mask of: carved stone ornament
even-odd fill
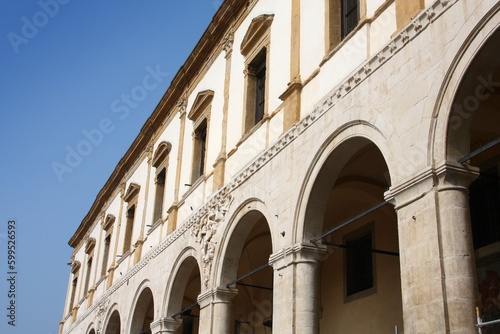
[[[181,117],[186,113],[187,106],[187,102],[186,99],[182,98],[178,103],[177,105],[179,113]]]
[[[226,53],[230,53],[232,50],[233,49],[234,35],[233,33],[228,33],[223,39],[222,41],[223,49]]]
[[[203,281],[206,288],[208,284],[217,241],[215,237],[219,225],[223,221],[233,199],[232,195],[230,194],[222,198],[209,208],[207,213],[199,218],[193,225],[191,229],[191,234],[195,239],[195,240],[201,247],[201,254],[203,274]]]
[[[99,334],[103,332],[104,320],[105,315],[107,311],[109,304],[109,299],[107,299],[98,304],[97,309],[95,316],[95,321],[97,334]]]

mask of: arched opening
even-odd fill
[[[345,332],[347,328],[351,333],[388,333],[403,330],[403,323],[397,218],[394,208],[384,200],[384,193],[391,185],[389,170],[384,158],[376,145],[364,138],[351,138],[339,145],[324,162],[313,186],[306,211],[305,232],[306,240],[327,247],[327,253],[321,259],[320,274],[320,310],[319,321],[320,333]]]
[[[483,323],[500,318],[500,133],[500,57],[498,57],[498,46],[500,42],[500,32],[498,28],[488,39],[479,50],[467,69],[460,83],[454,98],[448,125],[447,141],[447,155],[449,160],[457,161],[465,166],[473,166],[479,168],[479,177],[469,186],[469,205],[472,235],[476,268],[478,305]],[[500,325],[491,325],[483,328],[483,333],[500,332]]]
[[[130,334],[151,334],[150,324],[154,319],[154,305],[153,294],[149,288],[145,288],[141,293],[137,301],[132,318],[131,326],[130,330]]]
[[[114,310],[111,315],[106,325],[104,332],[104,334],[121,334],[121,321],[119,313],[117,310]]]
[[[269,258],[272,253],[272,242],[271,235],[267,220],[261,212],[252,209],[241,218],[232,234],[226,250],[223,266],[223,278],[227,288],[237,289],[237,294],[232,301],[233,306],[234,328],[234,334],[251,333],[259,334],[272,333],[273,282],[273,270],[269,263]]]
[[[90,334],[95,334],[95,330],[93,329],[91,329],[89,333]]]
[[[176,333],[189,334],[197,334],[199,331],[199,326],[200,308],[198,304],[198,296],[201,291],[201,277],[199,267],[195,258],[190,256],[185,259],[178,270],[173,284],[170,298],[168,316],[176,320],[180,320],[182,324],[178,329]]]

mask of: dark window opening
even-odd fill
[[[76,290],[78,281],[78,277],[75,277],[72,282],[72,286],[70,302],[70,312],[73,309],[75,296],[76,294]]]
[[[474,248],[477,249],[488,245],[500,241],[500,183],[498,169],[495,167],[484,172],[472,183],[469,189],[469,197],[471,221],[473,236]]]
[[[101,272],[101,276],[105,276],[106,275],[108,262],[110,245],[111,241],[111,235],[109,235],[105,238],[104,242],[103,259]]]
[[[91,275],[92,259],[92,257],[90,257],[87,263],[87,268],[85,281],[85,285],[84,289],[85,293],[87,293],[89,288],[89,284]]]
[[[131,247],[132,235],[134,221],[135,211],[135,205],[133,206],[127,210],[126,222],[126,226],[124,242],[123,251],[125,253],[129,251]]]
[[[364,291],[373,287],[373,256],[371,251],[372,247],[372,234],[370,230],[369,232],[357,237],[346,240],[346,290],[346,295],[350,296],[360,292]]]
[[[205,160],[206,151],[207,131],[207,122],[205,118],[200,125],[196,128],[195,133],[194,157],[193,166],[193,174],[192,181],[194,181],[204,174]]]
[[[266,79],[266,50],[264,47],[252,61],[248,66],[248,71],[249,75],[248,88],[249,93],[248,97],[250,104],[247,111],[249,114],[248,116],[249,122],[247,130],[257,124],[263,119],[265,112],[265,101]]]
[[[185,334],[192,334],[194,329],[194,322],[192,318],[188,317],[187,316],[184,320],[183,318],[182,327],[182,333]]]
[[[257,57],[252,64],[254,71],[256,83],[255,108],[255,124],[262,120],[264,116],[265,94],[266,68],[266,50],[264,49]]]
[[[162,214],[164,197],[165,187],[166,170],[164,167],[157,175],[155,180],[156,186],[155,202],[153,218],[153,223],[155,223],[160,219],[162,218]]]
[[[359,7],[358,0],[342,0],[342,38],[345,38],[357,25],[359,21]]]

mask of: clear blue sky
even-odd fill
[[[151,0],[147,1],[117,0],[98,1],[66,0],[46,0],[36,1],[0,0],[0,333],[17,333],[56,334],[62,315],[70,268],[68,264],[72,249],[66,244],[90,208],[96,196],[166,90],[177,71],[194,47],[220,5],[221,0]],[[8,326],[8,309],[7,224],[9,219],[16,219],[16,327]],[[91,147],[84,145],[88,133],[103,124],[107,132],[95,137]],[[117,111],[125,105],[123,95],[133,96],[127,115]],[[143,79],[153,70],[161,73],[144,85]],[[67,161],[68,151],[81,152],[80,158]]]

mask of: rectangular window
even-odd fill
[[[247,67],[247,72],[246,87],[247,91],[246,96],[245,125],[245,132],[249,131],[264,118],[265,113],[266,81],[266,48],[263,48],[252,60]]]
[[[75,275],[74,279],[73,277],[71,292],[70,303],[69,311],[71,312],[72,308],[73,309],[77,286],[78,281],[78,277]]]
[[[129,251],[130,251],[132,238],[132,234],[134,222],[135,210],[135,205],[134,205],[127,210],[126,223],[125,235],[124,239],[123,252],[124,254]]]
[[[206,152],[207,132],[207,122],[205,118],[201,123],[196,129],[194,135],[194,144],[193,163],[192,182],[196,181],[200,176],[204,175],[205,159]]]
[[[500,241],[500,182],[498,169],[495,165],[495,167],[485,171],[472,183],[469,189],[469,197],[471,221],[473,236],[474,248],[477,249]]]
[[[346,247],[345,256],[345,262],[346,296],[348,297],[374,287],[373,274],[372,236],[371,230],[364,233],[348,239],[345,243]]]
[[[85,294],[88,293],[90,280],[91,276],[92,262],[92,258],[91,256],[87,262],[86,274],[85,281],[84,292]]]
[[[341,7],[342,13],[341,17],[342,21],[342,39],[346,37],[357,25],[359,21],[359,5],[358,0],[342,0],[342,4]]]
[[[156,185],[155,202],[153,218],[153,224],[157,222],[158,220],[162,219],[163,204],[164,198],[165,186],[166,170],[164,167],[157,175],[155,181]]]
[[[193,326],[194,323],[192,318],[190,317],[186,317],[182,322],[182,333],[185,334],[192,334],[194,329]]]
[[[103,256],[101,272],[101,277],[106,275],[108,262],[110,245],[111,241],[111,234],[107,235],[104,241],[104,245]]]
[[[256,83],[255,106],[255,119],[254,124],[256,124],[262,120],[264,116],[265,96],[266,69],[266,53],[264,48],[263,51],[257,57],[252,64],[254,68],[255,78]]]

